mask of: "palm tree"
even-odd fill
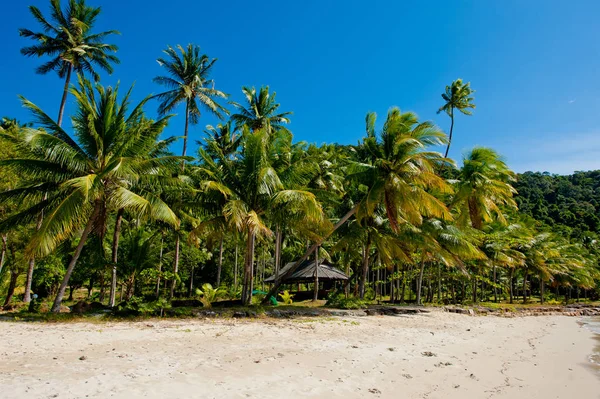
[[[250,133],[248,127],[243,127],[243,148],[238,159],[234,160],[229,157],[212,158],[206,151],[200,149],[201,165],[200,170],[204,177],[201,186],[205,192],[203,200],[219,206],[212,205],[214,218],[223,219],[227,225],[246,236],[246,252],[244,264],[244,272],[242,298],[243,304],[250,304],[252,299],[255,244],[257,237],[271,237],[272,231],[267,227],[266,214],[270,209],[286,207],[292,212],[303,212],[306,221],[319,220],[323,212],[314,194],[304,190],[285,189],[277,172],[273,165],[273,146],[276,141],[266,128]],[[198,234],[207,224],[201,224],[194,234]]]
[[[153,123],[143,123],[144,129],[136,129],[143,119],[143,106],[148,98],[143,101],[128,114],[130,90],[121,102],[118,101],[118,88],[105,88],[98,84],[94,85],[80,77],[79,87],[71,90],[77,101],[77,112],[73,118],[75,140],[44,112],[32,103],[23,99],[24,106],[31,110],[37,122],[45,131],[29,129],[23,130],[17,141],[20,146],[28,148],[29,156],[25,158],[5,160],[1,165],[16,169],[26,178],[20,187],[1,193],[4,200],[15,198],[27,203],[32,199],[35,204],[0,222],[0,230],[16,224],[30,223],[43,210],[46,215],[40,228],[32,237],[27,253],[44,255],[50,253],[62,242],[69,239],[77,239],[78,243],[69,263],[52,308],[54,312],[60,311],[61,302],[73,270],[89,235],[96,232],[103,234],[108,212],[112,209],[120,209],[142,216],[146,215],[174,226],[178,225],[179,221],[171,209],[151,190],[143,190],[139,194],[132,191],[132,186],[144,176],[158,175],[164,167],[172,167],[181,161],[180,157],[164,157],[148,159],[143,155],[147,148],[143,143],[155,140],[168,121],[168,116]]]
[[[38,44],[22,48],[21,53],[27,56],[51,56],[51,60],[43,64],[36,69],[37,74],[46,74],[54,70],[61,79],[65,79],[64,87],[58,116],[57,125],[61,127],[70,82],[73,70],[79,74],[90,73],[95,81],[99,81],[99,75],[94,68],[98,67],[111,74],[113,70],[112,63],[119,63],[119,59],[113,53],[118,50],[117,46],[103,42],[108,35],[120,33],[114,30],[93,34],[93,27],[101,11],[101,7],[93,7],[85,5],[85,0],[69,0],[68,5],[63,12],[60,0],[51,0],[51,20],[47,19],[37,7],[33,6],[29,7],[31,13],[43,28],[43,33],[37,33],[25,28],[19,30],[20,35],[35,40]]]
[[[288,116],[293,113],[289,112],[277,113],[280,106],[276,101],[276,93],[269,94],[269,86],[262,86],[257,94],[255,87],[241,87],[247,102],[246,107],[236,102],[229,103],[236,108],[237,112],[233,114],[231,118],[236,124],[239,127],[246,125],[253,132],[262,129],[266,129],[268,133],[275,131],[283,130],[287,131],[284,125],[290,123]]]
[[[186,156],[189,124],[197,124],[201,115],[200,106],[201,106],[221,119],[229,112],[215,100],[219,98],[227,99],[227,95],[219,90],[214,89],[214,81],[210,79],[210,74],[217,59],[211,59],[205,54],[200,54],[200,47],[189,43],[187,48],[177,45],[179,52],[170,46],[164,51],[168,58],[160,58],[156,61],[168,72],[169,76],[159,76],[154,78],[154,82],[166,87],[168,90],[155,96],[160,102],[158,110],[161,115],[168,114],[180,104],[185,102],[185,123],[182,156]]]
[[[446,143],[446,135],[430,122],[419,122],[417,116],[410,112],[403,113],[397,108],[392,108],[388,113],[386,121],[378,136],[375,131],[376,114],[372,113],[367,114],[366,121],[367,136],[355,150],[360,162],[351,162],[347,169],[347,178],[367,187],[367,191],[363,198],[345,215],[336,224],[328,233],[314,243],[290,269],[276,281],[268,296],[274,296],[281,280],[291,273],[332,233],[356,213],[359,222],[372,216],[378,207],[382,207],[389,221],[391,230],[396,233],[400,230],[400,225],[407,223],[418,227],[426,216],[451,221],[451,215],[444,203],[435,197],[432,193],[450,193],[450,186],[436,174],[436,167],[452,164],[450,160],[442,157],[439,153],[425,150],[429,147]],[[368,263],[363,269],[363,281],[368,271]]]
[[[473,103],[474,98],[471,95],[475,92],[470,87],[470,82],[463,83],[462,79],[456,79],[450,86],[446,86],[445,92],[441,95],[445,103],[437,112],[438,114],[443,111],[449,115],[451,119],[451,125],[447,148],[446,147],[445,157],[448,157],[448,154],[452,139],[454,122],[454,110],[456,109],[466,115],[471,115],[472,113],[470,109],[474,109],[477,107]]]
[[[420,268],[417,277],[416,302],[419,306],[421,303],[421,296],[423,276],[426,263],[431,263],[436,262],[448,267],[457,266],[464,269],[464,261],[485,259],[485,255],[477,246],[477,238],[476,234],[472,234],[468,229],[460,229],[454,225],[448,224],[436,219],[427,219],[417,231],[413,229],[408,229],[405,234],[401,236],[401,240],[409,242],[413,244],[420,254]]]
[[[483,228],[484,223],[495,221],[506,223],[501,206],[517,209],[517,205],[513,197],[516,191],[511,184],[515,179],[515,175],[497,153],[493,149],[477,147],[466,155],[463,166],[460,170],[459,180],[456,187],[456,193],[450,207],[456,207],[460,212],[459,222],[466,223],[469,219],[472,227],[479,230]]]

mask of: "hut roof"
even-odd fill
[[[294,272],[283,281],[284,283],[303,282],[310,282],[314,281],[316,267],[315,264],[315,260],[305,260]],[[318,276],[319,280],[328,280],[332,281],[339,280],[348,280],[349,277],[339,269],[331,265],[319,261],[318,270]],[[288,263],[280,270],[279,275],[286,273],[293,266],[295,262]],[[273,283],[275,280],[275,274],[263,280],[268,283]]]

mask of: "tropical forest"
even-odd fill
[[[564,304],[598,300],[600,292],[600,170],[563,175],[538,172],[515,173],[494,148],[474,146],[460,160],[447,157],[454,137],[461,135],[461,122],[477,116],[477,92],[466,79],[458,78],[440,89],[437,124],[393,103],[385,116],[364,110],[363,139],[353,144],[305,142],[289,128],[294,114],[269,86],[239,88],[239,102],[223,91],[211,75],[219,67],[218,54],[204,54],[199,42],[156,47],[156,59],[163,73],[154,78],[155,93],[137,93],[136,87],[126,87],[110,74],[119,62],[119,49],[111,42],[119,32],[97,30],[99,20],[108,18],[84,0],[50,1],[47,9],[30,6],[31,18],[18,33],[30,43],[21,49],[24,64],[35,73],[64,82],[64,91],[52,93],[59,111],[43,109],[27,95],[19,96],[29,118],[2,117],[0,132],[0,306],[8,312],[50,314],[90,305],[116,315],[178,316],[191,308],[229,307],[263,309],[270,306],[301,306],[335,308],[366,308],[375,304],[439,306],[489,304]],[[289,280],[311,261],[315,268],[304,280]],[[322,262],[338,274],[339,280],[328,280],[319,266]],[[171,128],[173,120],[182,120],[183,130]],[[220,121],[212,125],[205,122],[207,115]]]

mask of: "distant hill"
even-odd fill
[[[567,176],[553,175],[548,173],[528,172],[518,175],[518,182],[514,184],[519,193],[516,198],[520,211],[531,216],[540,221],[557,229],[563,228],[573,237],[580,237],[587,232],[600,233],[600,170],[595,171],[579,172]]]

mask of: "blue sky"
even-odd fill
[[[568,173],[578,170],[600,169],[600,41],[600,2],[581,0],[570,2],[546,0],[468,1],[298,1],[294,2],[260,1],[199,2],[188,0],[155,1],[135,0],[111,1],[87,0],[90,4],[103,6],[97,30],[116,29],[123,33],[111,41],[120,46],[120,62],[112,76],[103,76],[103,84],[112,85],[119,81],[124,88],[135,83],[134,95],[137,100],[162,89],[151,82],[153,77],[163,72],[156,61],[165,45],[197,43],[208,56],[218,58],[213,75],[217,87],[230,94],[233,100],[242,101],[240,87],[268,85],[276,92],[282,110],[294,112],[290,127],[297,141],[355,143],[363,136],[365,112],[376,111],[382,120],[391,105],[416,112],[423,120],[432,120],[445,130],[449,129],[449,117],[435,112],[442,103],[441,94],[446,84],[459,77],[472,83],[477,105],[473,117],[457,116],[451,157],[460,160],[464,152],[476,145],[491,146],[503,154],[512,168],[519,172],[530,170]],[[0,32],[4,45],[0,74],[3,78],[0,96],[0,114],[26,121],[29,117],[16,96],[20,93],[54,116],[57,112],[63,83],[54,75],[38,76],[33,71],[41,60],[22,57],[18,50],[29,42],[18,36],[17,28],[40,29],[26,8],[32,3],[47,12],[48,0],[6,1]],[[218,122],[207,114],[191,131],[192,140],[200,139],[205,125]],[[183,130],[183,114],[174,118],[166,134],[179,136]],[[155,113],[155,103],[146,106],[151,115]]]

